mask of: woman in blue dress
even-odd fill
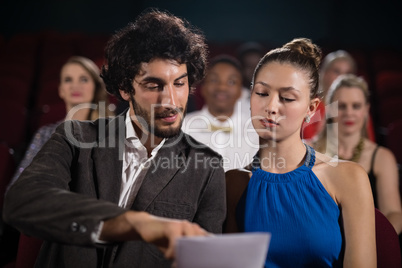
[[[270,232],[272,236],[265,267],[376,267],[375,222],[374,205],[367,173],[357,164],[347,161],[334,161],[330,158],[317,152],[311,147],[303,143],[300,132],[303,121],[309,121],[320,102],[320,93],[318,89],[318,73],[322,50],[308,39],[299,38],[267,53],[260,61],[254,73],[251,96],[251,121],[260,138],[260,148],[252,163],[244,169],[231,170],[226,173],[228,214],[225,228],[225,232]]]

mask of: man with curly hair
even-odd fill
[[[137,19],[115,34],[108,43],[106,49],[107,65],[103,67],[101,74],[106,84],[108,92],[128,102],[130,107],[118,117],[91,121],[68,121],[62,124],[8,193],[5,201],[4,220],[25,234],[45,240],[36,262],[36,267],[171,267],[174,254],[174,238],[190,235],[206,235],[210,233],[220,233],[226,213],[224,173],[221,163],[221,156],[180,131],[186,108],[190,88],[204,77],[207,53],[204,37],[186,21],[166,12],[152,10],[143,13]]]

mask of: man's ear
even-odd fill
[[[122,90],[119,90],[121,96],[124,100],[129,101],[130,99],[130,95],[129,93]]]
[[[309,105],[307,114],[311,117],[314,115],[317,109],[319,104],[322,101],[318,98],[315,98],[310,101],[310,105]]]

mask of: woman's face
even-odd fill
[[[259,135],[262,139],[279,141],[290,136],[300,137],[300,129],[303,121],[307,114],[312,115],[319,103],[319,99],[310,100],[310,91],[307,75],[303,72],[289,64],[283,64],[275,62],[271,62],[261,68],[257,74],[251,96],[251,112],[253,125]]]
[[[62,68],[61,75],[61,79],[59,87],[59,96],[65,101],[66,105],[70,108],[76,105],[84,103],[91,103],[94,97],[95,89],[95,83],[90,74],[80,65],[75,63],[71,63],[66,65]]]
[[[333,102],[338,101],[338,116],[334,118],[334,121],[338,123],[338,131],[340,135],[349,135],[353,134],[360,133],[363,127],[369,111],[369,106],[366,102],[365,97],[363,92],[360,88],[354,87],[340,87],[334,94],[333,98]]]

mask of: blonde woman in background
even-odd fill
[[[109,103],[104,83],[100,75],[100,70],[96,64],[91,60],[85,57],[79,56],[73,56],[62,66],[60,74],[59,93],[60,98],[65,102],[67,115],[66,119],[71,120],[96,120],[100,115],[109,116],[114,115],[108,108]],[[62,121],[43,126],[37,130],[24,156],[8,186],[7,191],[13,185],[23,171],[31,162],[34,157],[54,132],[56,128]],[[81,105],[84,104],[92,104],[95,106],[89,105]],[[101,111],[102,107],[105,111]]]
[[[354,59],[347,51],[343,50],[336,50],[326,55],[321,64],[319,74],[319,90],[323,95],[324,97],[327,93],[329,88],[332,83],[339,75],[346,74],[356,74],[357,70],[357,65]],[[311,118],[309,122],[304,122],[302,128],[301,134],[303,139],[310,143],[313,141],[317,134],[321,132],[324,127],[325,123],[325,104],[326,106],[325,100],[320,103],[315,113]]]
[[[337,156],[341,159],[352,161],[361,165],[368,174],[373,194],[375,207],[379,209],[387,218],[393,226],[399,235],[402,230],[402,212],[399,185],[398,169],[395,157],[390,150],[371,141],[367,137],[367,130],[366,126],[369,116],[370,102],[369,104],[370,96],[367,83],[364,79],[351,74],[339,76],[333,83],[328,92],[326,98],[326,103],[331,105],[327,117],[329,121],[326,127],[320,135],[315,147],[317,150],[330,156]]]

